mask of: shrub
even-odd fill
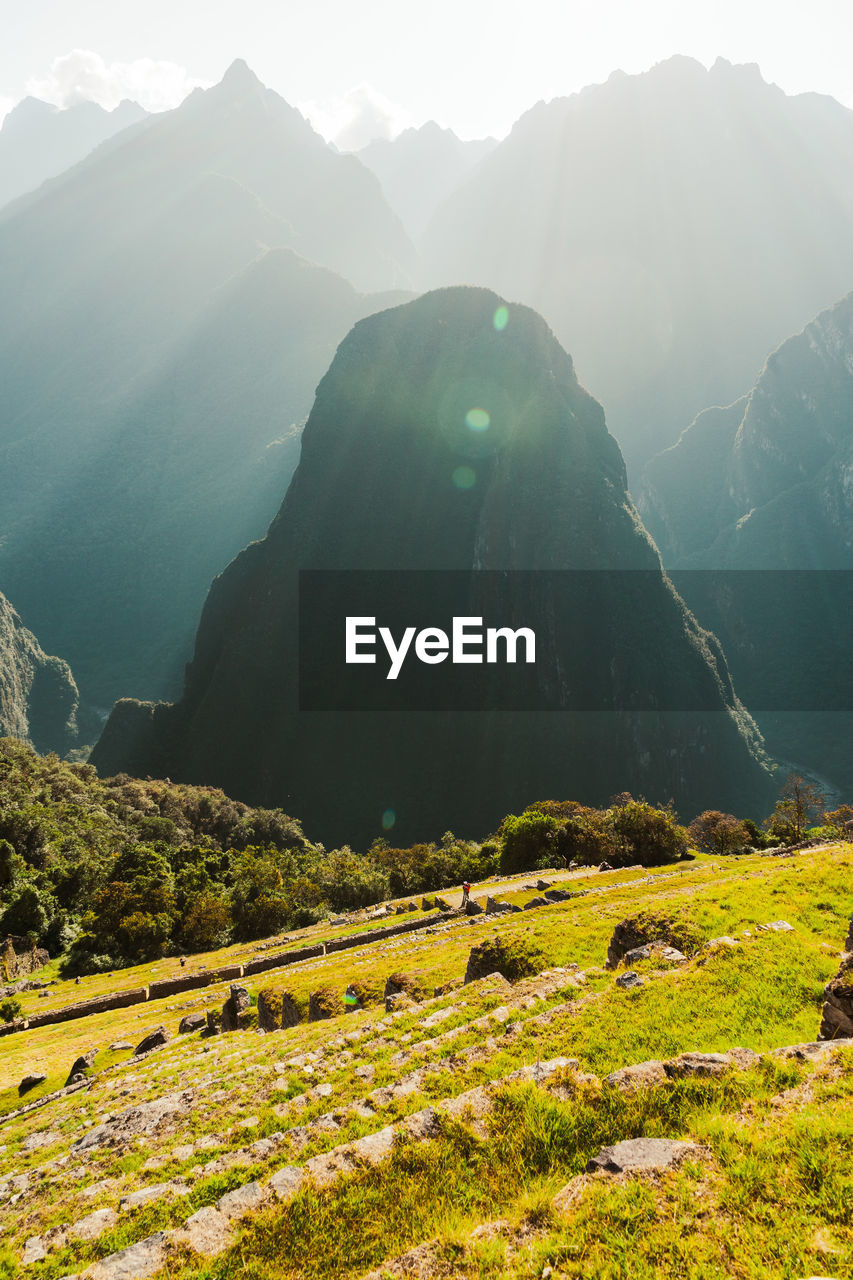
[[[508,815],[502,823],[501,838],[500,871],[505,874],[532,869],[542,857],[546,857],[546,864],[555,851],[559,826],[557,819],[536,809],[527,809],[520,816]]]
[[[472,948],[469,957],[465,978],[466,983],[496,972],[500,973],[510,982],[539,973],[545,968],[547,963],[543,952],[533,941],[525,937],[507,937],[496,934],[491,938],[487,938]]]
[[[21,1013],[22,1006],[20,1000],[16,997],[7,997],[0,1002],[0,1019],[7,1023],[14,1021]]]
[[[695,954],[700,950],[704,942],[704,934],[685,914],[650,910],[645,910],[622,921],[616,926],[608,952],[610,963],[635,947],[658,942],[674,947],[687,956]]]
[[[688,851],[687,831],[679,823],[672,809],[655,807],[641,800],[628,799],[607,811],[608,824],[614,835],[615,861],[624,865],[638,863],[644,866],[657,865],[675,860]]]

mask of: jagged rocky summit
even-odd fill
[[[830,800],[853,786],[853,687],[849,659],[853,631],[853,298],[852,293],[823,312],[769,355],[751,391],[732,405],[707,409],[683,432],[677,444],[655,457],[645,470],[640,508],[678,587],[700,621],[721,639],[740,693],[758,718],[772,754],[817,773]]]
[[[698,627],[660,569],[659,557],[627,495],[624,463],[598,403],[579,386],[572,362],[539,315],[483,289],[449,287],[362,320],[349,332],[321,384],[303,435],[301,459],[280,511],[263,540],[251,545],[214,581],[203,613],[183,697],[176,705],[119,701],[92,758],[102,772],[122,770],[215,784],[244,799],[287,807],[323,840],[363,842],[381,833],[391,814],[393,839],[410,840],[439,834],[448,827],[470,834],[492,830],[503,814],[537,797],[558,794],[598,803],[627,788],[657,800],[673,798],[686,814],[712,803],[744,811],[766,802],[768,779],[752,723],[737,701],[717,641]],[[561,655],[548,709],[335,710],[350,672],[330,671],[325,710],[298,710],[299,570],[587,571],[581,576],[509,574],[506,583],[524,583],[523,611],[545,655],[561,633],[577,637],[577,650]],[[602,709],[587,710],[583,690],[597,689]],[[705,711],[671,710],[701,703]]]

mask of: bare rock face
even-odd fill
[[[819,1036],[819,1040],[831,1040],[853,1036],[853,953],[846,953],[838,972],[826,985],[824,989],[825,1002],[823,1008]]]
[[[0,595],[0,735],[18,738],[30,743],[42,752],[53,750],[63,753],[72,747],[77,739],[78,690],[69,666],[62,659],[46,654],[36,638],[23,624],[20,617],[5,596]]]
[[[18,1090],[19,1096],[23,1096],[27,1092],[41,1084],[47,1079],[47,1075],[43,1073],[29,1073],[22,1078],[18,1086]]]

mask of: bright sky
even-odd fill
[[[580,0],[361,0],[0,0],[0,115],[28,92],[62,104],[89,97],[109,107],[127,95],[153,110],[174,106],[194,85],[215,83],[234,58],[243,57],[263,81],[308,114],[319,131],[351,145],[433,118],[467,138],[505,135],[519,115],[539,99],[549,100],[606,79],[615,68],[636,73],[675,53],[690,54],[709,67],[719,54],[733,62],[758,62],[764,77],[791,93],[812,90],[830,94],[853,107],[853,2],[847,0]]]

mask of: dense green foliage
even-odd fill
[[[535,802],[520,815],[508,815],[501,825],[501,870],[507,873],[572,862],[582,865],[593,865],[605,861],[614,866],[657,865],[677,859],[687,851],[687,834],[670,808],[656,807],[628,795],[618,796],[607,810],[586,807],[575,802]]]
[[[448,830],[440,841],[396,848],[380,838],[362,853],[346,845],[329,850],[305,837],[299,822],[277,809],[251,808],[212,788],[118,775],[102,780],[91,765],[40,756],[20,740],[0,738],[0,933],[24,937],[61,957],[65,976],[103,972],[180,953],[200,952],[309,925],[336,913],[362,908],[390,899],[420,896],[492,876],[569,865],[661,865],[686,855],[688,834],[670,807],[657,807],[623,793],[601,811],[572,801],[539,801],[504,819],[495,835],[480,842],[460,839]],[[762,834],[753,823],[708,810],[691,823],[690,836],[700,847],[727,853],[732,831],[740,843],[761,844]],[[779,819],[793,804],[802,826],[814,810],[812,788],[795,777],[787,782],[764,841],[780,839]],[[829,836],[841,834],[852,811],[845,806],[825,816]]]
[[[387,898],[461,883],[466,878],[482,878],[496,869],[497,845],[461,841],[448,831],[440,843],[393,850],[380,841],[364,856],[347,847],[328,851],[305,838],[300,824],[279,810],[253,809],[212,788],[133,779],[124,774],[102,781],[92,766],[40,756],[20,741],[0,738],[0,934],[30,935],[55,955],[67,951],[63,970],[69,974],[103,971],[181,951],[199,951],[308,924],[333,912],[366,906]]]

